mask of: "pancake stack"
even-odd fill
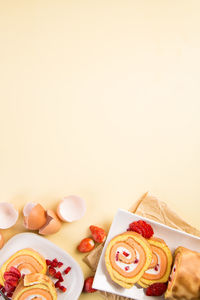
[[[172,258],[171,252],[163,240],[156,238],[145,239],[143,236],[135,232],[128,231],[113,238],[108,245],[105,254],[105,265],[112,280],[124,288],[131,288],[136,283],[145,288],[154,283],[159,282],[167,282],[171,270]]]

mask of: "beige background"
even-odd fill
[[[90,224],[100,224],[107,229],[118,207],[127,208],[142,194],[148,190],[163,200],[194,226],[200,228],[199,220],[200,120],[200,61],[199,57],[200,39],[199,1],[153,0],[149,1],[107,0],[62,0],[7,1],[0,0],[0,201],[7,201],[15,203],[16,207],[21,208],[29,200],[39,201],[47,207],[54,207],[62,196],[74,193],[84,197],[87,203],[87,215],[75,224],[64,224],[59,234],[48,238],[53,241],[74,256],[80,263],[86,276],[90,274],[89,270],[82,262],[82,256],[76,252],[76,245],[88,233],[87,228]],[[6,239],[23,230],[20,219],[17,225],[4,233]],[[80,299],[102,299],[94,294],[81,296]]]

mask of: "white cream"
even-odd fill
[[[153,268],[148,269],[145,273],[150,274],[156,275],[160,273],[160,268],[161,262],[159,254],[158,256],[157,253],[154,252],[154,253],[157,257],[158,261],[157,267],[157,271],[156,272],[155,267]]]
[[[133,271],[137,267],[139,263],[139,260],[140,256],[138,251],[136,250],[135,249],[136,254],[136,258],[138,261],[137,263],[129,263],[131,264],[124,263],[118,260],[118,262],[116,259],[116,263],[122,270],[127,272],[128,273]],[[122,247],[118,247],[116,253],[116,255],[118,255],[117,252],[118,252],[123,255],[123,252],[125,252],[129,254],[130,255],[125,258],[131,259],[132,256],[130,250],[129,252],[126,248]],[[129,269],[127,270],[124,269],[127,267],[129,267]]]

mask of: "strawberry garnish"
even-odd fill
[[[95,242],[99,243],[103,243],[104,242],[106,238],[106,234],[105,230],[99,227],[92,225],[90,226],[90,230],[92,234],[92,236]]]
[[[138,220],[140,221],[135,221],[129,224],[129,226],[128,231],[132,231],[136,232],[141,235],[145,238],[147,238],[148,239],[152,237],[154,233],[153,229],[150,224],[149,224],[142,220]]]
[[[80,243],[77,248],[80,252],[84,253],[89,252],[94,249],[95,243],[94,245],[94,241],[90,238],[87,238],[83,239]]]
[[[96,292],[96,289],[93,289],[92,286],[94,278],[94,277],[91,276],[91,277],[86,278],[84,284],[83,291],[87,293],[91,293]]]
[[[146,289],[146,295],[149,296],[160,296],[164,294],[167,288],[167,284],[165,283],[155,283],[151,285]]]
[[[71,267],[67,267],[64,271],[64,272],[66,275],[71,271]]]

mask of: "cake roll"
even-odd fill
[[[130,288],[141,278],[144,273],[148,268],[152,261],[152,250],[150,245],[147,240],[137,233],[135,232],[128,231],[115,237],[110,241],[106,249],[105,256],[105,264],[108,272],[112,280],[121,286],[125,288]]]
[[[37,300],[55,300],[57,299],[57,295],[56,290],[54,284],[49,277],[43,274],[39,273],[34,273],[26,275],[25,275],[24,279],[21,280],[14,292],[12,298],[12,300],[28,300],[32,299]]]
[[[17,268],[20,272],[23,276],[23,274],[36,273],[40,273],[45,274],[47,270],[47,267],[45,258],[40,254],[34,250],[30,248],[26,248],[18,251],[9,258],[2,266],[0,270],[0,284],[4,285],[4,280],[3,276],[5,272],[8,272],[11,266]]]
[[[151,247],[153,254],[152,260],[150,265],[141,278],[138,283],[140,285],[144,288],[148,287],[148,286],[157,282],[163,282],[161,283],[167,282],[171,271],[172,260],[173,260],[172,254],[170,250],[166,244],[164,240],[154,237],[156,238],[152,238],[148,239],[148,241]]]
[[[175,257],[174,262],[170,276],[166,293],[165,294],[165,298],[171,300],[200,300],[200,253],[187,249],[183,247],[178,247],[175,252]]]

